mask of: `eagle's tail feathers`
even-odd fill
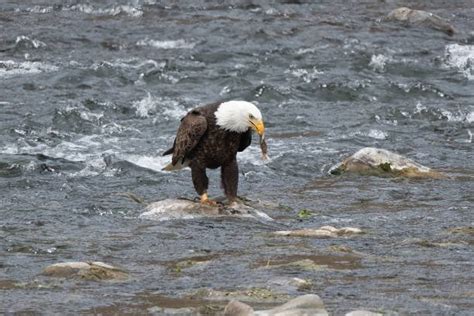
[[[165,156],[173,153],[174,149],[174,147],[171,148],[165,151],[162,155],[163,156]]]

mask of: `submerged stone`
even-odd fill
[[[315,229],[307,228],[298,230],[288,231],[277,231],[272,234],[281,236],[300,237],[333,237],[349,236],[357,234],[361,234],[364,232],[358,228],[348,227],[336,228],[332,226],[324,226]]]
[[[463,227],[456,227],[448,229],[449,232],[453,234],[461,234],[474,236],[474,227],[472,226],[465,226]]]
[[[276,269],[307,270],[314,271],[330,269],[333,270],[339,270],[356,269],[361,268],[361,256],[357,254],[350,254],[336,255],[328,253],[323,253],[319,254],[306,254],[288,255],[274,258],[258,262],[256,265],[261,268],[270,269],[278,268]]]
[[[443,174],[430,168],[417,163],[410,159],[403,156],[387,150],[377,148],[367,147],[358,151],[354,154],[332,167],[329,171],[330,174],[337,175],[348,172],[353,173],[376,175],[385,175],[400,176],[410,178],[444,178]]]
[[[211,289],[204,288],[197,291],[191,295],[192,298],[196,298],[203,299],[210,301],[227,301],[231,299],[251,303],[255,303],[276,304],[284,302],[289,299],[289,295],[277,292],[267,288],[261,288],[256,287],[248,289],[240,290],[223,291]]]
[[[400,7],[390,12],[387,16],[387,20],[395,21],[399,21],[410,25],[421,26],[425,26],[436,30],[441,31],[451,36],[455,33],[455,28],[451,25],[444,19],[430,12],[419,10],[415,10],[405,7]]]
[[[295,261],[286,263],[269,265],[270,268],[292,268],[300,270],[313,271],[317,271],[324,270],[328,269],[328,266],[324,264],[318,264],[313,261],[314,260],[308,259],[303,259]]]
[[[128,274],[124,271],[116,267],[100,262],[65,262],[63,263],[56,263],[45,268],[42,273],[43,275],[52,277],[73,278],[95,281],[101,281],[105,280],[114,281],[123,281],[128,279]]]
[[[177,219],[190,219],[204,217],[232,216],[265,220],[271,220],[273,219],[263,212],[253,207],[246,202],[233,203],[232,205],[218,204],[218,206],[214,206],[204,205],[196,201],[185,199],[165,199],[165,200],[154,202],[148,205],[145,212],[140,215],[141,218],[163,221]]]

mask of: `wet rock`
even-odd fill
[[[181,316],[186,315],[200,315],[200,314],[196,308],[189,307],[189,308],[185,307],[181,308],[164,308],[156,306],[154,307],[148,308],[147,310],[150,315],[177,315]]]
[[[298,291],[302,291],[311,289],[313,285],[311,281],[295,277],[289,280],[288,285],[289,287],[293,287],[297,289]]]
[[[419,246],[429,248],[439,247],[440,248],[445,248],[462,247],[467,245],[467,243],[463,241],[440,241],[440,242],[425,240],[416,240],[412,243]]]
[[[253,311],[252,307],[246,304],[233,300],[226,306],[224,315],[229,316],[245,316],[249,315],[262,316],[302,316],[306,315],[323,316],[329,315],[325,309],[324,304],[318,295],[312,294],[308,294],[296,298],[282,305],[269,310]]]
[[[74,278],[93,281],[102,281],[106,280],[111,281],[124,281],[128,279],[128,274],[124,271],[116,267],[100,262],[65,262],[63,263],[56,263],[45,268],[42,273],[43,275],[51,277]]]
[[[154,202],[148,205],[145,212],[140,215],[141,218],[163,221],[177,219],[190,219],[202,217],[208,217],[231,216],[250,218],[265,220],[273,220],[268,215],[242,202],[230,205],[218,204],[218,206],[213,206],[203,205],[198,202],[186,199],[165,199],[165,200]]]
[[[224,312],[224,316],[243,316],[254,315],[254,311],[253,308],[248,305],[243,303],[236,300],[231,300],[226,306]]]
[[[451,36],[455,33],[455,28],[451,25],[444,19],[430,12],[419,10],[413,10],[409,8],[405,7],[401,7],[392,11],[388,14],[386,19],[390,21],[397,21],[402,22],[408,25],[423,26],[431,28],[436,30],[441,31]]]
[[[320,254],[312,254],[290,255],[274,258],[270,260],[261,261],[257,262],[257,267],[271,269],[278,268],[282,268],[294,270],[308,270],[313,271],[329,269],[334,270],[338,270],[357,269],[361,267],[361,258],[363,257],[358,254],[340,254],[336,255],[332,254],[322,253]]]
[[[474,227],[470,226],[465,226],[463,227],[456,227],[448,229],[449,232],[453,234],[460,234],[474,236]]]
[[[201,256],[198,256],[190,257],[178,260],[168,262],[167,265],[169,266],[170,270],[176,273],[180,273],[184,270],[201,267],[201,268],[205,266],[211,262],[211,261],[217,257],[216,255],[205,255]]]
[[[330,174],[337,175],[347,172],[374,175],[385,175],[400,176],[410,178],[444,178],[445,176],[441,173],[417,163],[410,159],[395,153],[383,149],[367,147],[360,150],[351,156],[345,159],[341,162],[332,167],[329,171]]]
[[[350,227],[336,228],[332,226],[325,226],[315,229],[308,228],[304,229],[289,231],[277,231],[272,234],[281,236],[300,237],[335,237],[350,236],[363,233],[362,229]]]
[[[289,295],[277,292],[267,288],[252,288],[241,290],[227,291],[223,291],[211,289],[201,289],[191,295],[191,298],[196,299],[203,299],[209,301],[221,301],[236,300],[249,303],[255,303],[276,304],[284,302],[288,300]]]
[[[278,278],[270,279],[267,284],[270,288],[278,292],[283,293],[287,293],[291,295],[301,294],[301,292],[305,292],[311,290],[313,287],[313,283],[309,280],[304,279],[296,277],[291,278],[289,277],[276,277]]]
[[[334,252],[349,253],[354,253],[353,249],[348,246],[344,245],[332,245],[328,247],[329,250]]]
[[[236,301],[232,301],[226,306],[225,313],[226,316],[232,316],[236,315],[243,316],[249,315],[262,316],[303,316],[307,315],[320,316],[326,316],[328,315],[323,302],[319,296],[314,294],[307,294],[293,299],[282,305],[269,310],[253,311],[251,306]]]
[[[345,316],[381,316],[384,314],[363,310],[355,310],[357,311],[352,311],[348,313],[345,314]]]
[[[0,280],[0,290],[8,290],[16,288],[19,286],[19,283],[13,280],[5,279],[7,280]]]
[[[270,310],[263,311],[259,311],[255,312],[255,315],[262,316],[297,316],[301,315],[326,316],[328,315],[323,302],[319,296],[314,294],[308,294],[296,298],[280,306]]]
[[[300,270],[313,271],[325,270],[328,269],[328,266],[324,264],[318,264],[314,261],[310,259],[303,259],[299,260],[286,263],[269,265],[268,267],[275,268],[292,268]]]

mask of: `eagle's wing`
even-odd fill
[[[252,139],[252,132],[250,129],[243,133],[241,135],[238,151],[241,152],[245,150],[251,143]]]
[[[187,155],[192,151],[206,131],[207,129],[207,121],[205,117],[197,110],[193,110],[186,115],[182,120],[179,128],[177,134],[173,148],[172,164],[175,165],[181,158],[181,162],[183,162]]]

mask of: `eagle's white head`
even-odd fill
[[[215,114],[217,121],[217,125],[227,130],[241,133],[246,131],[250,128],[254,129],[261,137],[264,133],[264,125],[261,112],[254,104],[244,101],[229,101],[220,104]]]

